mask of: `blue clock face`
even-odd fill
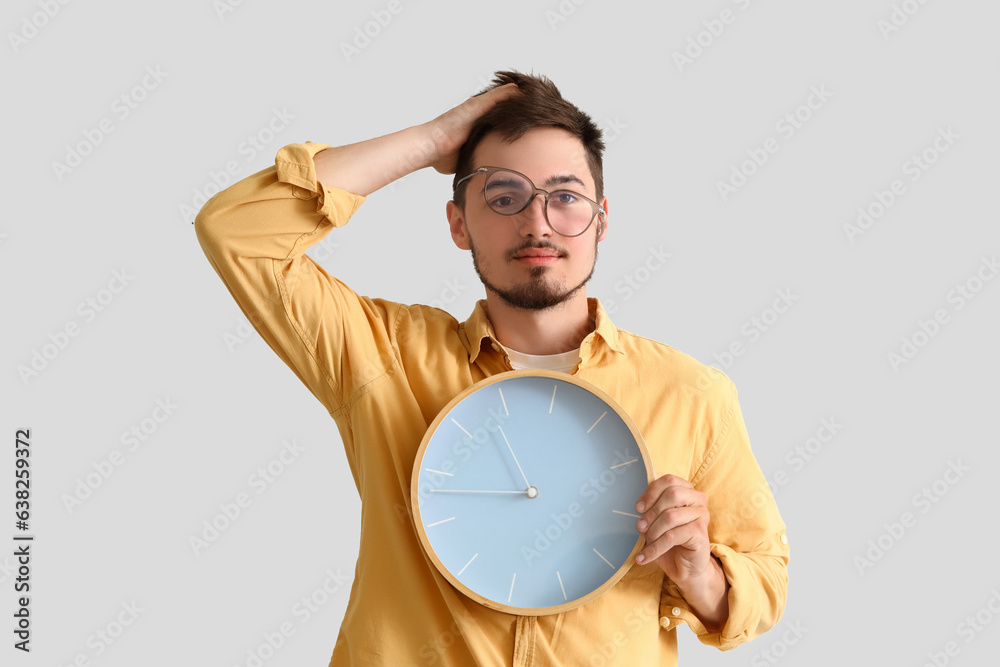
[[[443,575],[463,592],[483,604],[508,613],[537,615],[566,611],[596,598],[622,577],[645,542],[636,528],[635,502],[653,479],[652,465],[638,429],[616,403],[602,391],[567,374],[541,370],[504,372],[475,384],[446,406],[428,429],[416,458],[411,490],[415,526],[425,549]]]

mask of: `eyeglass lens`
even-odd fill
[[[560,234],[571,236],[581,233],[591,222],[595,214],[592,205],[578,194],[568,190],[557,190],[549,194],[546,212],[549,224]],[[486,200],[491,209],[502,215],[512,215],[524,209],[534,193],[534,189],[530,181],[516,173],[505,171],[497,171],[489,174],[485,187]]]

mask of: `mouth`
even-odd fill
[[[555,263],[559,258],[559,254],[553,251],[533,250],[527,250],[515,256],[514,259],[523,263],[530,265],[547,265]]]

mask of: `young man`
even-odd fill
[[[675,665],[677,626],[687,623],[703,643],[726,650],[765,632],[781,618],[786,598],[788,550],[784,524],[751,449],[732,381],[722,374],[667,346],[615,328],[597,298],[587,298],[586,285],[594,269],[598,245],[610,231],[608,204],[603,192],[601,132],[587,115],[563,99],[548,78],[498,71],[493,87],[429,122],[368,141],[337,148],[308,142],[280,149],[274,166],[251,176],[213,197],[197,216],[196,229],[205,254],[257,331],[325,406],[337,423],[362,502],[362,531],[357,573],[330,665]],[[569,372],[609,393],[637,423],[659,475],[636,501],[636,526],[647,542],[625,577],[598,599],[567,612],[536,617],[508,615],[481,605],[452,587],[424,554],[411,520],[410,483],[414,457],[426,429],[448,401],[479,380],[524,366]],[[439,309],[360,296],[303,253],[349,219],[369,194],[410,172],[429,166],[454,177],[454,197],[446,210],[454,244],[469,252],[487,293],[464,323]]]

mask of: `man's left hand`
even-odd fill
[[[637,529],[646,535],[646,544],[635,561],[641,563],[656,562],[669,578],[679,586],[692,610],[710,631],[721,631],[727,621],[729,611],[728,594],[730,586],[721,563],[711,552],[711,543],[708,535],[709,517],[706,494],[696,490],[689,481],[670,473],[653,480],[637,501],[636,510],[644,513],[637,521]]]
[[[691,580],[709,574],[708,568],[712,567],[708,532],[709,516],[706,494],[696,490],[690,482],[676,475],[666,474],[654,480],[637,501],[636,510],[644,513],[637,521],[637,529],[646,535],[646,544],[635,561],[643,564],[655,561],[670,578],[678,583]]]

